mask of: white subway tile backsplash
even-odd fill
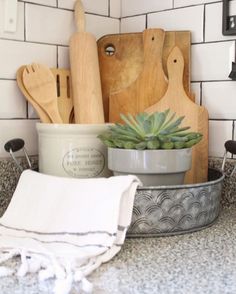
[[[174,8],[179,7],[189,6],[194,5],[198,5],[206,3],[216,2],[218,0],[174,0]]]
[[[222,33],[222,3],[214,3],[216,4],[206,5],[205,22],[205,40],[206,42],[213,41],[224,40],[231,39],[235,39],[235,36],[224,36]],[[236,1],[231,1],[231,4],[232,2],[231,8],[235,10],[235,15],[236,13]]]
[[[5,119],[6,118],[26,118],[26,101],[25,99],[20,92],[17,85],[16,81],[4,80],[0,80],[0,99],[1,103],[0,112],[0,117]]]
[[[86,16],[87,26],[87,31],[92,32],[95,36],[98,39],[103,36],[107,34],[115,34],[119,33],[120,29],[120,21],[117,19],[105,17],[94,15],[87,14]]]
[[[223,157],[224,151],[224,145],[225,141],[230,140],[232,140],[232,128],[233,124],[232,121],[218,121],[210,120],[209,123],[209,154],[210,156],[219,157]]]
[[[229,54],[231,50],[231,46],[234,44],[232,40],[227,42],[209,43],[201,44],[197,44],[192,46],[191,62],[192,74],[192,81],[199,81],[220,80],[228,80],[228,76],[230,72],[229,65]]]
[[[144,15],[139,16],[129,17],[121,19],[121,33],[139,32],[141,32],[145,29],[146,21],[146,16]]]
[[[121,16],[121,0],[110,0],[110,16],[113,17],[120,18]]]
[[[4,29],[4,17],[5,19],[4,12],[4,6],[5,0],[0,0],[0,38],[11,39],[20,40],[24,40],[24,4],[19,2],[18,4],[17,15],[17,19],[16,32],[6,32]]]
[[[154,13],[148,14],[148,28],[157,27],[162,28],[166,30],[190,30],[192,34],[192,43],[198,43],[203,41],[204,7],[202,6],[193,6],[195,7],[190,7],[173,10]]]
[[[27,103],[28,114],[28,118],[31,119],[39,118],[39,117],[34,109],[30,103]]]
[[[49,44],[68,45],[70,37],[76,30],[72,11],[70,11],[41,6],[31,5],[30,4],[26,6],[26,37],[27,41],[40,42]],[[96,15],[86,14],[86,31],[94,34],[96,38],[98,38],[106,34],[119,32],[119,20],[107,17],[100,16]],[[44,32],[42,35],[42,31]]]
[[[71,35],[75,30],[75,26],[73,16],[73,12],[65,10],[49,7],[40,6],[36,5],[26,4],[26,40],[29,41],[52,44],[68,45],[69,39]]]
[[[82,1],[83,3],[85,12],[93,13],[103,15],[108,15],[108,1],[110,0],[95,0],[97,1],[91,0],[84,0]],[[76,0],[58,0],[58,7],[60,8],[64,8],[73,10]]]
[[[172,0],[163,0],[159,1],[155,0],[121,0],[122,10],[122,17],[129,16],[146,13],[150,12],[163,10],[172,8]]]
[[[51,67],[55,67],[57,63],[56,60],[56,46],[47,45],[24,42],[7,40],[0,40],[0,78],[15,79],[17,69],[22,65],[32,63],[32,62],[43,63]]]
[[[57,4],[57,0],[23,0],[21,1],[27,2],[39,4],[49,6],[55,6],[56,8]]]
[[[37,120],[0,120],[0,157],[9,157],[9,153],[4,150],[4,146],[6,142],[14,138],[22,138],[25,142],[25,147],[27,150],[29,155],[36,155],[38,152],[38,137],[36,131],[36,126]]]
[[[69,48],[67,47],[58,46],[58,67],[61,68],[70,68],[69,55]]]
[[[208,110],[210,118],[219,119],[236,119],[236,83],[233,81],[227,81],[225,82],[208,82],[202,84],[202,95],[203,104]]]

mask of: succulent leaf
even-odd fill
[[[151,149],[178,149],[191,147],[199,142],[202,138],[202,134],[197,132],[187,131],[191,128],[189,126],[185,127],[180,126],[184,118],[184,116],[176,118],[176,113],[171,113],[169,109],[162,112],[155,112],[151,114],[145,113],[140,113],[135,116],[128,114],[126,115],[120,114],[124,124],[117,123],[109,127],[108,131],[98,136],[99,139],[107,146],[113,148],[138,149],[138,150]]]

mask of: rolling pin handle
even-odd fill
[[[77,0],[75,3],[74,10],[74,15],[76,26],[78,32],[85,32],[85,17],[84,8],[81,0]]]

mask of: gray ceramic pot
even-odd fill
[[[139,177],[142,182],[144,186],[176,185],[183,184],[184,178],[186,171],[191,168],[192,150],[191,148],[180,149],[164,150],[136,150],[130,149],[108,148],[108,168],[113,171],[114,175],[118,175],[133,174]]]

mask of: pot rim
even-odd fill
[[[174,190],[190,188],[196,188],[210,186],[217,184],[223,181],[225,177],[223,170],[214,168],[208,168],[208,171],[211,170],[219,172],[221,175],[218,179],[210,181],[200,183],[192,184],[174,185],[170,185],[152,186],[140,186],[136,189],[141,190]]]

